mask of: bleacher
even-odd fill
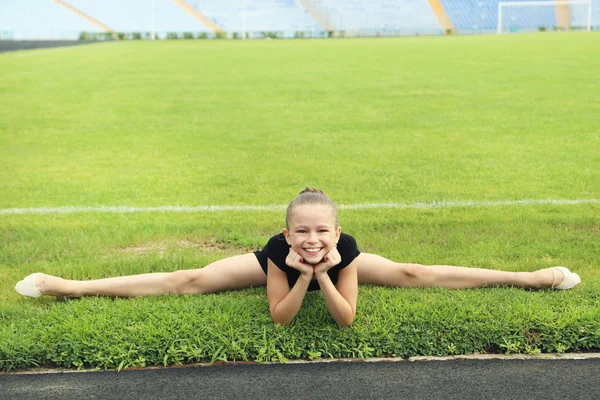
[[[147,0],[125,0],[121,1],[109,0],[98,1],[94,0],[65,0],[71,5],[107,25],[118,32],[152,32],[153,14],[155,30],[163,35],[167,32],[210,32],[210,30],[183,10],[171,0],[154,0],[154,13],[152,7],[152,2]],[[88,25],[88,30],[93,31],[98,30],[92,25]],[[62,8],[52,2],[48,2],[57,7]]]
[[[280,36],[292,36],[297,31],[318,31],[322,29],[306,10],[294,0],[247,0],[244,5],[242,1],[225,1],[197,0],[188,2],[202,12],[217,25],[227,32],[278,32]]]
[[[147,0],[129,0],[125,1],[109,0],[104,1],[88,0],[66,0],[67,3],[112,29],[119,32],[152,32],[154,14],[154,29],[163,35],[167,32],[182,32],[187,31],[198,32],[211,31],[200,23],[170,0],[154,0],[154,13],[151,2]],[[5,39],[8,31],[13,39],[76,39],[80,32],[102,32],[102,30],[88,21],[54,2],[50,0],[30,0],[24,1],[0,0],[0,31]]]
[[[454,26],[459,32],[466,33],[477,33],[495,31],[497,27],[498,17],[498,0],[441,0],[444,7]],[[544,14],[536,16],[540,24],[551,26],[556,25],[556,16],[554,7],[545,7],[544,9],[536,11]],[[507,16],[510,20],[510,26],[514,29],[524,28],[531,25],[531,21],[526,13],[515,13],[511,16]]]
[[[336,30],[343,31],[352,35],[388,35],[430,33],[441,33],[441,28],[427,0],[313,0],[312,2],[324,13]]]
[[[458,31],[464,33],[496,32],[498,19],[498,6],[499,0],[441,0],[446,12]],[[504,7],[503,25],[505,30],[514,32],[540,29],[551,30],[558,27],[556,5],[546,5],[548,6],[524,7],[517,8],[509,7]],[[581,28],[587,25],[587,6],[577,5],[569,5],[570,25],[574,28]],[[600,1],[596,0],[592,4],[592,26],[598,29],[600,25]],[[523,0],[501,0],[506,2]]]
[[[247,32],[252,37],[260,37],[266,32],[276,32],[278,37],[293,37],[300,32],[304,36],[323,36],[327,30],[334,30],[345,36],[380,36],[391,35],[440,34],[444,31],[427,0],[309,0],[313,10],[322,17],[320,21],[304,8],[300,0],[186,0],[188,4],[229,34]],[[169,32],[179,33],[190,32],[196,36],[200,33],[212,34],[212,30],[185,11],[171,0],[66,0],[67,3],[118,32],[157,32],[162,39]],[[0,0],[0,36],[5,39],[76,39],[80,32],[103,32],[99,27],[50,0]],[[497,26],[498,0],[440,0],[455,29],[462,33],[494,32]],[[535,26],[545,25],[549,29],[557,25],[555,8],[552,6],[537,10]],[[516,31],[533,25],[526,12],[507,15],[508,28]],[[587,16],[583,7],[570,6],[573,26],[585,26]],[[600,30],[600,0],[595,0],[593,4],[592,26]]]
[[[295,0],[260,0],[232,1],[188,0],[187,4],[216,24],[226,32],[253,32],[276,31],[281,36],[293,36],[295,31],[315,32],[323,30],[312,16]],[[195,33],[212,31],[172,1],[168,0],[154,0],[154,9],[150,0],[107,0],[103,1],[91,0],[66,0],[67,3],[117,32],[150,32],[154,29],[163,39],[168,32],[180,33],[189,32]],[[10,29],[12,35],[24,39],[62,38],[76,38],[81,31],[100,32],[99,28],[65,8],[50,0],[29,0],[24,2],[0,0],[0,31]]]

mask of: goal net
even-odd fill
[[[532,32],[536,31],[540,32],[551,31],[576,30],[591,30],[592,4],[592,0],[573,0],[569,1],[560,0],[556,1],[524,1],[502,2],[498,2],[498,14],[497,33]]]

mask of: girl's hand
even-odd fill
[[[325,273],[330,269],[337,265],[341,262],[341,257],[336,247],[333,247],[325,256],[321,262],[314,267],[314,271],[315,275],[319,275]]]
[[[296,253],[291,247],[285,261],[287,265],[299,271],[304,275],[308,275],[312,277],[313,273],[313,266],[309,264],[304,263],[304,261],[301,256]]]

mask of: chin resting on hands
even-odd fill
[[[308,275],[313,275],[314,271],[313,266],[309,264],[304,263],[303,258],[299,255],[290,247],[289,253],[285,261],[287,265],[297,270],[303,274]]]
[[[317,274],[326,273],[330,269],[336,266],[341,262],[341,256],[338,251],[336,247],[333,247],[325,256],[321,262],[314,267],[314,273]]]

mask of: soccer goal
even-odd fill
[[[498,10],[497,33],[545,31],[560,30],[591,30],[592,12],[592,0],[573,0],[569,1],[561,0],[555,1],[524,1],[498,2]]]

